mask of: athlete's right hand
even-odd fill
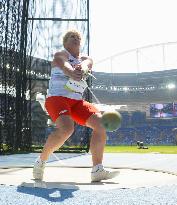
[[[80,81],[81,80],[83,76],[83,72],[79,66],[77,67],[73,70],[70,70],[70,76],[73,80]]]

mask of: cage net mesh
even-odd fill
[[[27,71],[30,65],[30,58],[26,56],[29,51],[30,53],[30,47],[27,47],[27,33],[28,11],[29,1],[24,1],[2,0],[0,3],[0,12],[1,14],[0,19],[0,63],[0,152],[9,151],[18,151],[19,149],[24,150],[29,150],[31,146],[31,126],[30,121],[31,119],[29,102],[26,98],[27,85],[28,81]]]

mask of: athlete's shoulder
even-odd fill
[[[69,56],[67,52],[63,50],[56,52],[54,55],[53,61],[51,62],[51,66],[54,67],[58,66],[59,68],[62,64],[63,66],[63,62],[68,61]]]
[[[54,54],[54,58],[61,57],[63,57],[68,58],[69,56],[69,54],[64,50],[60,50],[62,51],[59,51]]]

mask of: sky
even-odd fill
[[[168,44],[163,51],[163,46],[159,46],[146,49],[140,49],[139,60],[137,66],[137,55],[136,51],[125,54],[121,56],[116,54],[126,51],[150,45],[171,42],[177,42],[177,28],[176,24],[177,20],[177,11],[176,13],[177,4],[177,0],[99,0],[90,0],[90,54],[94,60],[95,64],[95,68],[97,71],[124,72],[128,72],[154,71],[160,69],[169,69],[177,65],[176,55],[177,49],[177,44]],[[115,58],[111,61],[109,57],[115,54]],[[108,60],[103,61],[101,60],[108,57]],[[165,60],[163,59],[165,54]],[[103,63],[97,63],[101,61]]]

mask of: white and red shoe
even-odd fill
[[[100,165],[95,165],[97,166],[93,167],[91,174],[91,181],[94,182],[100,182],[102,180],[106,180],[111,179],[119,175],[120,172],[118,171],[111,171],[105,170],[102,164],[98,164]]]

